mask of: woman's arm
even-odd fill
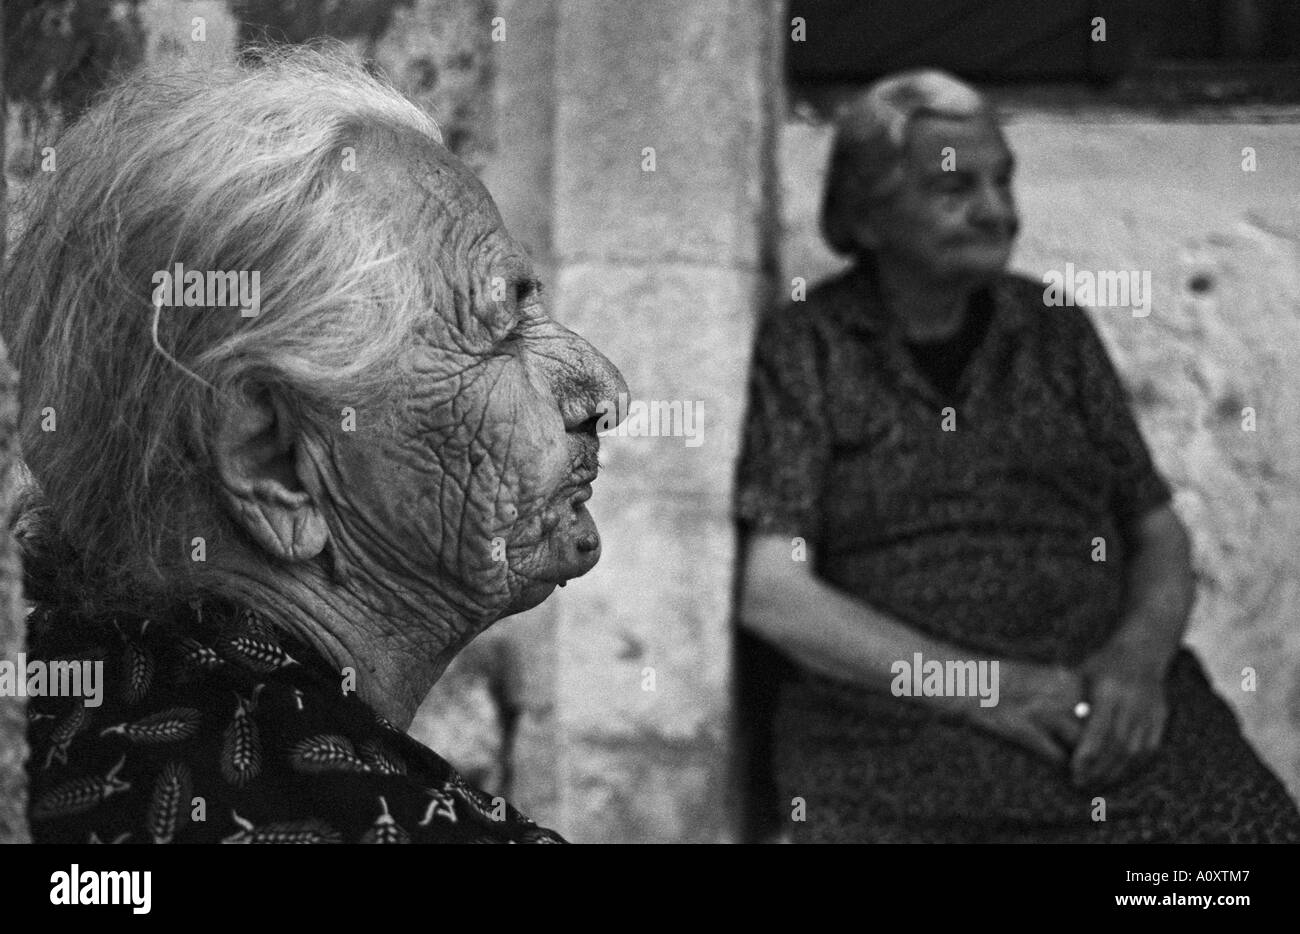
[[[917,651],[927,660],[970,660],[972,652],[926,636],[819,579],[813,572],[811,548],[805,561],[792,561],[790,538],[778,535],[752,536],[746,552],[741,591],[741,618],[747,627],[813,671],[886,693],[895,677],[890,667],[898,660],[911,661]],[[1062,669],[998,660],[999,695],[996,706],[984,707],[972,697],[931,697],[918,699],[942,711],[969,718],[973,724],[1019,743],[1057,761],[1064,761],[1079,739],[1081,724],[1072,711],[1082,696],[1082,684],[1077,674]]]
[[[1145,668],[1162,680],[1173,656],[1181,644],[1195,599],[1195,578],[1191,560],[1191,543],[1186,529],[1172,508],[1166,505],[1150,511],[1129,523],[1125,531],[1133,550],[1126,563],[1123,621],[1105,651],[1131,665]]]

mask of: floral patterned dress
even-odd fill
[[[88,706],[82,697],[34,697],[29,702],[30,821],[36,842],[171,843],[562,843],[561,837],[532,823],[504,801],[469,786],[447,762],[376,715],[347,688],[345,680],[308,647],[282,633],[257,611],[214,598],[180,606],[162,617],[81,616],[58,604],[38,604],[29,617],[29,660],[103,661],[103,694],[100,706]]]
[[[945,390],[919,364],[936,356],[911,353],[883,303],[869,265],[858,265],[766,319],[757,338],[735,510],[744,529],[812,542],[819,577],[926,635],[970,649],[971,657],[1075,665],[1104,644],[1122,621],[1125,523],[1169,502],[1171,491],[1155,469],[1103,344],[1082,309],[1043,307],[1041,284],[1005,274],[977,296],[988,318],[966,365]],[[780,688],[773,735],[775,771],[783,801],[804,800],[805,817],[790,824],[797,841],[1083,841],[1300,840],[1300,816],[1285,790],[1244,740],[1234,714],[1214,692],[1194,655],[1183,649],[1172,662],[1166,686],[1171,712],[1161,749],[1127,780],[1104,789],[1074,789],[1064,767],[915,702],[807,673]],[[1105,560],[1095,560],[1097,539],[1105,540]]]

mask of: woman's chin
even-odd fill
[[[564,586],[568,581],[586,574],[598,563],[602,550],[600,535],[585,502],[575,501],[562,506],[564,515],[553,527],[548,540],[546,568],[536,576],[537,580],[551,588]]]
[[[598,563],[602,550],[601,539],[594,520],[585,502],[574,501],[571,505],[571,512],[553,532],[552,549],[560,577],[557,584],[581,576],[591,570]]]
[[[977,246],[963,251],[961,255],[955,258],[955,271],[970,278],[980,280],[995,277],[1006,269],[1012,253],[1011,242],[998,242]]]
[[[524,551],[528,556],[525,565],[516,564],[520,578],[526,581],[503,616],[515,615],[539,605],[570,581],[586,574],[598,563],[602,552],[601,540],[594,521],[584,501],[570,500],[555,508],[548,520],[549,532],[544,542]]]

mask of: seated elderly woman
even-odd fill
[[[111,93],[58,144],[59,166],[37,192],[6,272],[3,333],[20,370],[24,455],[42,495],[18,523],[28,562],[30,658],[103,661],[103,704],[45,696],[31,701],[30,818],[38,842],[558,842],[561,838],[463,781],[444,760],[403,733],[417,706],[456,654],[491,623],[534,606],[597,563],[601,544],[586,505],[597,470],[597,421],[626,385],[598,351],[546,315],[528,258],[507,232],[487,191],[444,146],[430,118],[341,53],[293,52],[201,74],[141,75]]]
[[[830,246],[854,259],[851,268],[765,320],[758,339],[736,510],[748,533],[741,611],[749,629],[790,656],[799,672],[777,695],[772,744],[778,786],[795,841],[1259,841],[1300,839],[1300,816],[1283,788],[1246,743],[1235,719],[1181,641],[1194,596],[1188,537],[1170,505],[1171,492],[1154,467],[1103,345],[1083,309],[1044,306],[1044,285],[1005,273],[1018,223],[1012,189],[1013,158],[989,106],[972,89],[939,72],[912,72],[882,80],[846,110],[834,146],[821,223]]]

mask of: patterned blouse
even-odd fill
[[[978,349],[961,374],[956,396],[944,396],[922,373],[903,343],[901,330],[874,297],[873,280],[857,267],[766,320],[758,337],[738,494],[737,515],[751,530],[797,536],[815,544],[819,575],[931,635],[990,653],[1033,661],[1075,663],[1104,642],[1118,624],[1124,565],[1121,522],[1169,502],[1170,491],[1155,469],[1101,341],[1081,308],[1043,308],[1041,285],[1006,275],[991,287],[996,312]],[[1099,537],[1106,542],[1106,561],[1091,560]]]
[[[351,692],[345,692],[343,679],[308,647],[276,629],[261,613],[212,597],[176,608],[167,618],[78,617],[66,608],[40,603],[29,616],[29,659],[103,660],[102,704],[89,707],[81,697],[33,697],[29,703],[30,818],[36,842],[171,843],[563,843],[559,836],[530,822],[504,801],[469,786],[447,762],[376,715]]]
[[[927,635],[969,649],[972,658],[1076,665],[1103,645],[1122,622],[1126,524],[1171,501],[1170,489],[1156,471],[1103,344],[1082,308],[1045,308],[1040,284],[1008,274],[997,278],[973,303],[988,310],[983,334],[949,393],[928,379],[883,302],[869,266],[860,264],[764,320],[757,338],[735,510],[747,531],[787,536],[813,544],[818,577]],[[1184,649],[1173,662],[1166,688],[1172,713],[1161,750],[1142,773],[1106,794],[1108,821],[1091,818],[1098,789],[1074,790],[1064,768],[914,702],[808,673],[782,689],[775,716],[775,765],[783,796],[806,799],[807,819],[792,826],[797,840],[1055,840],[1254,839],[1261,826],[1278,828],[1279,838],[1300,839],[1300,819],[1284,790],[1242,738],[1233,713],[1213,692],[1196,659]]]

